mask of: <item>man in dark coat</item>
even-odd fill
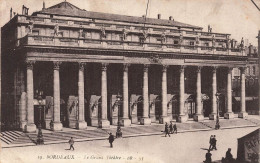
[[[168,135],[170,137],[168,126],[167,121],[165,124],[165,137]]]
[[[210,136],[209,145],[210,143],[209,150],[213,149],[212,148],[213,144],[212,142],[214,141],[212,141],[213,139],[213,135]]]
[[[217,139],[216,141],[216,136],[214,135],[212,139],[212,151],[213,149],[217,150],[216,145]]]
[[[173,126],[172,122],[170,122],[170,126],[169,127],[171,135],[172,133],[173,135]]]
[[[211,163],[212,161],[211,156],[213,155],[209,152],[211,151],[209,149],[205,156],[206,160],[205,159],[204,163]]]
[[[231,148],[228,148],[228,152],[227,150],[226,155],[225,161],[228,162],[233,162],[234,160],[233,155],[231,153]]]
[[[175,123],[173,126],[174,131],[173,129],[173,134],[175,132],[177,135],[177,125]]]
[[[110,144],[110,148],[113,148],[114,135],[111,133],[110,132],[109,137],[108,139]]]
[[[71,150],[71,147],[74,151],[74,146],[73,148],[74,142],[73,137],[71,137],[70,141],[69,139],[70,149],[68,150]]]

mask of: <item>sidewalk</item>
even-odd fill
[[[84,141],[103,140],[108,138],[108,133],[112,132],[115,136],[117,126],[110,126],[110,128],[104,129],[88,126],[87,130],[79,130],[68,128],[64,128],[63,131],[58,132],[54,132],[49,130],[42,130],[44,139],[44,144],[46,145],[50,144],[67,143],[71,136],[77,142]],[[4,148],[20,147],[29,146],[35,146],[37,138],[37,133],[25,133],[18,131],[7,131],[0,134],[1,138],[1,147]],[[123,138],[132,137],[142,136],[157,135],[163,134],[164,124],[153,123],[152,125],[141,125],[133,124],[129,127],[121,127],[122,132],[123,134]],[[244,128],[245,127],[255,127],[260,126],[260,116],[250,116],[246,119],[241,119],[237,118],[228,120],[221,118],[220,121],[220,129]],[[215,130],[216,121],[206,119],[202,122],[195,122],[192,120],[190,120],[185,123],[177,123],[178,133],[204,131]]]

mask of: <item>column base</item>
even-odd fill
[[[225,113],[224,115],[224,119],[233,119],[234,117],[234,113],[232,112],[228,112],[230,113]]]
[[[162,124],[163,124],[167,122],[169,125],[170,121],[170,117],[166,116],[161,117],[159,119],[159,123]]]
[[[155,114],[151,115],[150,113],[150,116],[151,122],[156,122],[156,115]]]
[[[26,132],[26,128],[27,122],[25,121],[21,122],[20,123],[20,129],[24,132]]]
[[[127,118],[126,119],[122,119],[121,122],[122,122],[121,125],[125,127],[131,126],[131,120]]]
[[[91,118],[90,121],[90,125],[92,126],[96,126],[97,128],[99,124],[98,121],[100,121],[96,118]]]
[[[248,113],[246,112],[241,112],[239,113],[238,114],[238,118],[244,118],[248,117]]]
[[[63,127],[62,123],[60,122],[54,122],[52,127],[52,131],[61,131]]]
[[[100,120],[99,123],[99,127],[102,128],[110,128],[110,122],[107,120]]]
[[[52,120],[49,120],[45,119],[45,128],[48,129],[52,130],[51,121]]]
[[[118,123],[118,117],[116,116],[117,117],[112,117],[111,119],[112,125],[117,125]]]
[[[178,120],[176,121],[182,123],[187,121],[188,119],[188,115],[178,115],[176,120]]]
[[[131,123],[133,124],[137,124],[138,122],[138,117],[136,116],[132,116],[131,119]]]
[[[151,125],[151,119],[149,118],[141,118],[140,124],[143,125]]]
[[[204,120],[204,116],[201,114],[195,114],[193,117],[194,121],[198,121],[196,122],[203,121]]]
[[[81,129],[86,129],[87,127],[87,123],[85,121],[81,121],[76,123],[76,128],[80,130]]]
[[[215,113],[213,113],[209,115],[209,120],[215,120],[217,116],[217,114]]]
[[[36,125],[34,124],[29,124],[25,125],[25,131],[29,133],[37,132],[36,131]]]

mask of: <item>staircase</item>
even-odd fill
[[[0,140],[7,144],[11,144],[12,142],[16,140],[22,135],[23,135],[23,133],[19,131],[3,131],[5,132],[1,132],[0,135]]]

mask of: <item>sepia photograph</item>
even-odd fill
[[[260,0],[0,0],[0,76],[0,163],[181,163],[260,163],[260,83],[259,79],[260,55]]]

